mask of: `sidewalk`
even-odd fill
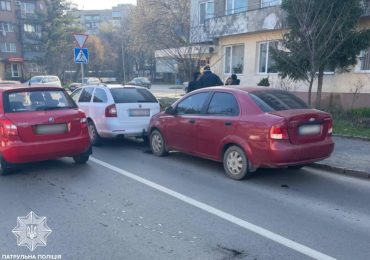
[[[336,172],[350,175],[363,178],[370,178],[370,141],[349,138],[334,136],[335,148],[333,153],[330,158],[324,160],[314,164],[313,167],[321,168]]]

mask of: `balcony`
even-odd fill
[[[284,13],[280,6],[280,0],[272,0],[270,1],[250,1],[249,5],[243,8],[226,10],[221,4],[215,4],[220,8],[215,10],[215,16],[211,18],[206,19],[203,24],[198,24],[192,28],[192,42],[202,42],[211,41],[220,37],[249,33],[253,33],[271,30],[283,29],[283,23]]]

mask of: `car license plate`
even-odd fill
[[[150,109],[129,109],[129,116],[136,117],[141,117],[150,116]]]
[[[37,125],[36,128],[36,134],[40,135],[49,134],[59,134],[66,133],[67,131],[67,125],[65,124],[55,124],[53,125]]]
[[[299,134],[302,135],[312,135],[319,134],[321,131],[321,125],[317,124],[313,124],[315,125],[304,125],[299,127]]]

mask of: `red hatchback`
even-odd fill
[[[55,159],[60,157],[71,156],[78,163],[83,163],[87,162],[91,153],[91,148],[87,125],[87,121],[84,113],[80,111],[75,103],[63,89],[59,87],[13,87],[9,86],[0,88],[0,142],[1,174],[5,174],[10,169],[18,164],[39,161]]]
[[[303,101],[287,91],[267,88],[248,88],[218,87],[216,88],[207,88],[192,92],[179,100],[163,112],[158,114],[152,118],[149,128],[151,151],[158,156],[163,156],[169,151],[174,150],[217,161],[223,162],[225,171],[231,178],[239,180],[249,176],[258,168],[292,167],[297,168],[329,157],[335,147],[332,138],[332,120],[330,114],[317,110],[309,108]]]

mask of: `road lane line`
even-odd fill
[[[113,171],[150,187],[156,190],[164,193],[209,213],[219,217],[227,221],[237,225],[245,229],[260,235],[287,247],[293,250],[315,259],[330,260],[334,260],[337,259],[330,256],[320,252],[282,236],[263,228],[248,222],[223,211],[191,198],[187,196],[165,187],[146,179],[124,170],[105,162],[90,156],[90,161]]]

